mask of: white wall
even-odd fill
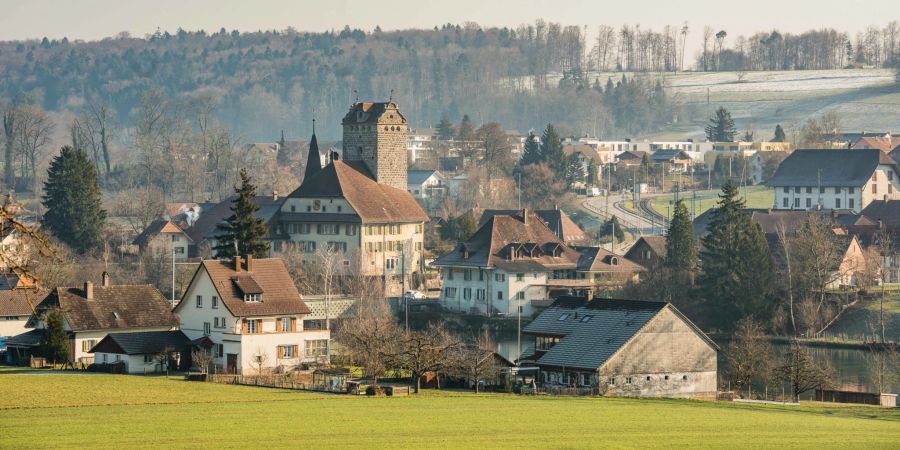
[[[25,315],[21,316],[0,316],[0,336],[5,337],[11,337],[30,331],[25,326],[30,316]]]
[[[531,301],[547,299],[546,285],[548,274],[544,272],[533,272],[523,273],[522,281],[518,281],[515,273],[509,273],[500,269],[485,269],[483,279],[479,279],[479,268],[455,268],[443,267],[442,272],[442,287],[440,301],[445,308],[455,311],[464,312],[470,312],[473,308],[480,313],[487,313],[490,307],[499,312],[512,316],[517,314],[516,305],[522,305],[522,315],[530,317],[533,313]],[[484,300],[478,300],[478,289],[484,290],[485,294]],[[465,270],[471,270],[471,280],[465,280]],[[455,296],[449,296],[447,288],[456,288]],[[471,289],[471,298],[465,299],[465,289]],[[525,298],[521,299],[516,298],[519,292],[524,292]],[[453,270],[453,280],[449,275],[449,270]]]

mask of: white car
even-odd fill
[[[408,291],[403,294],[403,298],[409,300],[423,300],[427,298],[425,294],[419,291],[413,290],[409,291]]]

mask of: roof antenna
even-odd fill
[[[393,92],[394,94],[394,89],[391,89],[389,98],[389,102],[392,102]]]
[[[355,100],[354,104],[358,104],[359,102],[359,95],[358,90],[354,89],[353,92],[355,95]]]
[[[315,124],[316,120],[314,117],[312,120],[312,134],[315,134]]]

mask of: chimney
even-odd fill
[[[246,258],[246,269],[248,272],[252,272],[253,268],[253,256],[251,255],[247,255]]]
[[[528,210],[527,208],[523,208],[522,212],[523,222],[526,225],[528,225]]]
[[[272,193],[273,201],[277,201],[279,197],[278,195],[278,191],[277,190],[273,190]]]
[[[109,287],[110,285],[110,276],[108,272],[104,271],[102,274],[102,287]]]
[[[241,262],[242,264],[241,257],[237,255],[236,255],[234,257],[234,269],[237,273],[242,271]]]
[[[88,300],[92,300],[94,296],[93,284],[91,281],[87,281],[84,283],[84,287],[83,291],[84,297]]]

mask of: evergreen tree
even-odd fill
[[[604,222],[600,230],[600,236],[614,236],[617,242],[621,242],[625,236],[624,231],[618,221],[617,216],[613,215],[611,218]]]
[[[216,236],[217,244],[215,248],[217,257],[221,259],[242,255],[251,255],[258,258],[268,257],[269,243],[263,240],[268,233],[268,229],[265,225],[263,219],[255,217],[259,207],[252,202],[255,195],[256,187],[252,184],[245,168],[240,170],[241,186],[235,189],[237,196],[231,209],[233,213],[227,220],[225,224],[220,224],[217,229],[223,233]]]
[[[566,168],[566,158],[563,150],[562,141],[555,128],[552,124],[548,124],[541,138],[541,160],[547,163],[558,179],[564,179]]]
[[[42,354],[47,358],[54,362],[68,362],[70,350],[69,343],[69,339],[64,327],[64,320],[62,314],[56,309],[47,312],[44,318],[45,327],[41,336],[40,347]]]
[[[773,142],[785,142],[786,140],[786,135],[783,129],[780,124],[777,124],[775,130],[774,135]]]
[[[455,128],[453,124],[445,114],[439,123],[435,126],[437,133],[437,138],[440,140],[446,141],[450,140],[454,138],[456,132]]]
[[[460,124],[457,136],[457,140],[462,141],[475,141],[477,137],[474,125],[472,124],[471,120],[467,114],[462,117],[463,118]]]
[[[714,117],[710,119],[710,123],[705,128],[705,130],[708,140],[715,142],[733,142],[736,131],[735,125],[730,113],[723,106],[717,109]]]
[[[98,185],[96,168],[83,150],[77,150],[65,145],[58,156],[54,158],[49,167],[47,181],[45,182],[42,203],[46,210],[42,221],[47,230],[79,253],[95,248],[100,244],[100,237],[107,215],[106,211],[102,209],[101,192]]]
[[[749,214],[743,211],[745,201],[738,197],[737,187],[729,181],[722,188],[717,206],[712,213],[709,224],[709,234],[703,238],[703,250],[700,258],[703,262],[702,271],[698,280],[710,314],[712,323],[723,329],[732,329],[740,318],[751,317],[759,321],[769,320],[772,310],[769,295],[773,274],[772,264],[766,240],[759,225],[752,223]]]
[[[287,151],[286,145],[286,141],[284,136],[284,132],[282,129],[280,139],[278,143],[277,156],[277,161],[279,166],[285,166],[289,164],[290,160],[290,156]]]
[[[675,205],[673,215],[667,231],[665,264],[671,268],[679,271],[690,272],[696,268],[697,264],[697,252],[692,223],[687,209],[683,200],[679,199]]]
[[[565,178],[567,187],[570,189],[576,184],[585,180],[585,173],[584,166],[579,159],[577,153],[573,153],[566,157]]]
[[[520,160],[520,166],[542,162],[541,150],[539,139],[534,135],[533,130],[526,139],[522,156]]]

